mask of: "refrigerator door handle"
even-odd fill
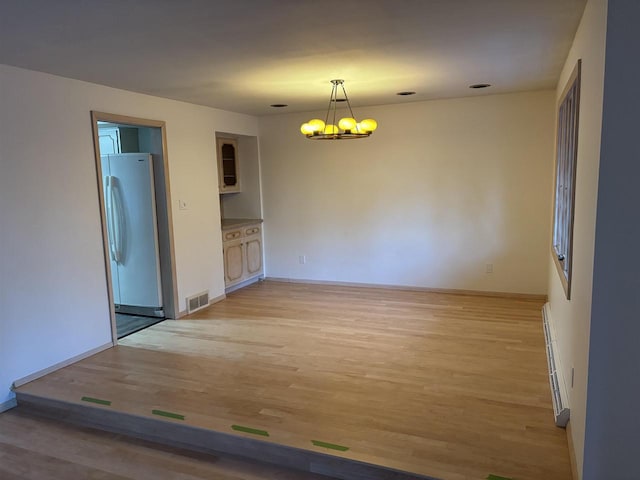
[[[111,187],[112,217],[112,221],[114,236],[114,260],[118,263],[122,264],[125,222],[122,202],[118,188],[117,178],[112,176],[110,181]]]
[[[105,176],[106,194],[106,205],[107,227],[109,249],[111,260],[117,262],[118,260],[114,236],[115,235],[114,226],[114,216],[113,185],[113,178],[110,176]]]

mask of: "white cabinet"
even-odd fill
[[[100,155],[117,154],[121,153],[121,145],[119,131],[116,127],[109,128],[98,128],[99,141]]]
[[[252,280],[260,278],[263,274],[262,233],[261,224],[247,224],[231,228],[225,228],[223,231],[223,248],[225,283],[227,288]]]
[[[218,173],[219,179],[219,193],[222,194],[240,192],[240,183],[237,141],[235,139],[223,138],[217,138]]]
[[[114,125],[98,125],[99,146],[101,155],[125,153],[135,153],[139,152],[138,129],[133,127],[122,127]]]

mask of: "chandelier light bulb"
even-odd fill
[[[314,130],[312,126],[308,123],[303,123],[300,129],[302,133],[306,135],[310,135],[313,134]]]
[[[319,119],[313,119],[308,122],[308,125],[312,128],[312,132],[321,132],[324,130],[325,126],[325,122]]]
[[[338,124],[339,128],[345,131],[351,131],[355,129],[357,124],[356,120],[354,118],[346,117],[341,119],[340,119]]]
[[[366,132],[372,132],[376,130],[377,128],[377,122],[373,119],[365,119],[360,122],[360,124],[361,128]]]

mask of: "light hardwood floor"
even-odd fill
[[[73,402],[86,395],[113,400],[113,406],[137,415],[150,415],[151,408],[183,413],[186,422],[201,427],[229,431],[230,425],[239,424],[269,431],[271,441],[298,448],[328,452],[310,443],[314,439],[350,447],[346,452],[328,451],[335,455],[448,480],[485,479],[490,473],[520,480],[569,480],[570,470],[565,432],[553,424],[539,301],[392,290],[263,282],[232,293],[227,299],[182,321],[167,321],[124,339],[119,347],[101,353],[20,388],[27,393],[47,395]]]

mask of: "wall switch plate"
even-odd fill
[[[180,210],[186,210],[188,209],[186,201],[182,200],[178,200],[178,205]]]
[[[493,273],[493,264],[486,264],[486,273]]]
[[[306,264],[306,255],[300,255],[299,258],[299,264]]]

